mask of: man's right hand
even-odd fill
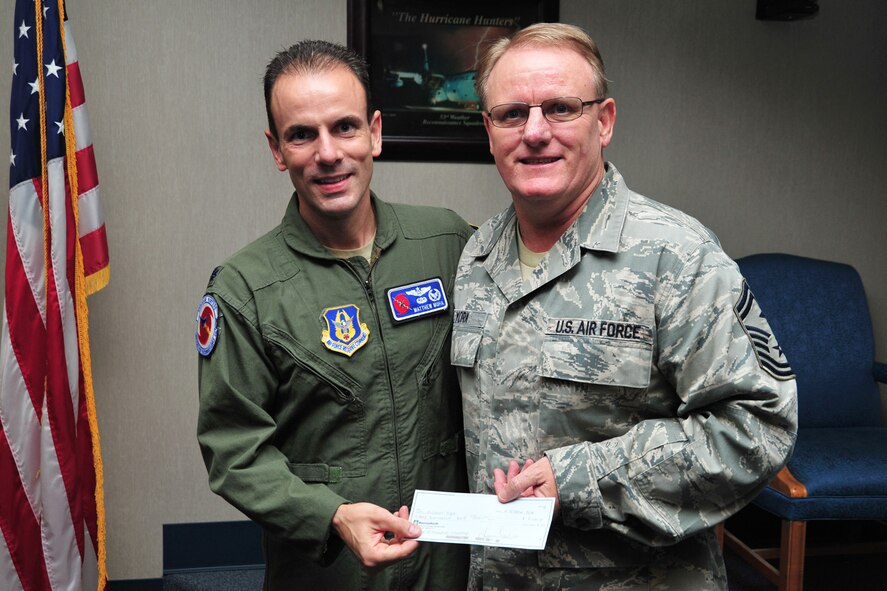
[[[371,571],[380,570],[392,563],[407,557],[419,547],[419,542],[413,539],[421,535],[421,527],[409,522],[409,510],[405,505],[393,514],[378,506],[370,503],[341,504],[332,518],[332,526],[341,538],[355,555],[364,567]]]

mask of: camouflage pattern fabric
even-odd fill
[[[734,262],[723,252],[715,236],[694,218],[630,191],[611,164],[584,211],[525,282],[521,277],[516,244],[516,218],[513,206],[489,220],[471,237],[460,260],[454,296],[453,364],[457,366],[462,390],[469,483],[472,492],[493,493],[493,468],[505,468],[510,459],[550,458],[561,502],[545,550],[536,552],[473,546],[469,589],[608,589],[727,589],[723,561],[711,528],[745,505],[787,461],[796,435],[796,388],[793,374]]]

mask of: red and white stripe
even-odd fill
[[[83,86],[76,49],[69,22],[65,20],[66,58],[67,76],[75,129],[78,184],[78,230],[84,263],[84,270],[89,294],[96,292],[107,284],[109,260],[106,231],[99,198],[99,185],[95,157],[90,133]]]
[[[85,293],[95,291],[107,283],[107,245],[98,196],[98,185],[74,44],[66,23],[67,61],[77,152],[79,225],[76,221],[65,157],[48,161],[45,182],[40,177],[17,185],[10,190],[6,271],[6,292],[0,336],[0,424],[0,589],[14,591],[76,591],[105,588],[96,557],[100,542],[98,515],[104,511],[96,502],[96,458],[93,453],[93,433],[89,419],[78,330],[85,327]],[[84,266],[78,267],[76,241],[80,241]],[[101,278],[89,287],[88,276]],[[78,294],[78,282],[86,283]]]

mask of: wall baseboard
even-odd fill
[[[121,580],[109,580],[107,587],[107,591],[163,591],[163,580],[158,578],[158,579]]]
[[[260,527],[251,521],[167,524],[163,524],[163,574],[219,570],[231,570],[264,568],[264,558],[262,552]]]
[[[229,571],[265,568],[261,542],[261,528],[251,521],[163,524],[163,575],[218,571]],[[163,591],[163,578],[151,579],[109,580],[106,591]]]

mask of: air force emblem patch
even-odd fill
[[[197,323],[196,334],[196,344],[198,352],[205,357],[210,355],[214,348],[218,337],[219,325],[218,327],[219,311],[218,304],[212,295],[207,294],[202,299],[198,308],[196,319]]]
[[[322,343],[330,350],[350,357],[367,342],[370,332],[366,324],[360,322],[359,310],[357,306],[349,304],[325,309],[321,314],[326,323],[326,329],[322,331]]]
[[[743,281],[742,292],[738,301],[734,307],[735,312],[751,342],[760,366],[777,380],[790,380],[796,378],[783,352],[772,333],[766,320],[747,283]]]
[[[387,298],[393,319],[397,323],[403,322],[431,314],[441,313],[448,309],[448,303],[442,282],[440,278],[432,278],[419,282],[386,290]]]

